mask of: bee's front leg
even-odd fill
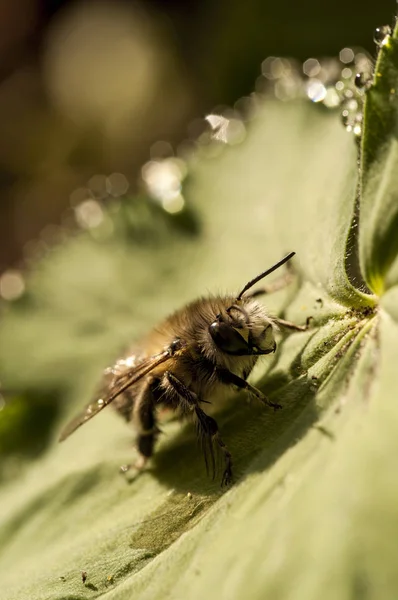
[[[302,326],[294,324],[295,323],[278,318],[273,318],[276,323],[276,324],[284,328],[290,329],[296,331],[307,331],[309,328],[310,321],[314,318],[310,316],[306,319],[306,324]]]
[[[274,408],[276,410],[283,408],[280,404],[270,401],[267,396],[255,387],[251,385],[244,379],[236,375],[227,369],[218,368],[216,371],[216,374],[220,382],[227,385],[231,385],[247,391],[263,403],[270,407]]]
[[[190,390],[174,375],[170,372],[166,372],[165,377],[168,383],[173,389],[184,403],[195,413],[197,419],[199,439],[202,445],[207,471],[209,466],[209,457],[211,462],[211,469],[214,478],[216,468],[213,444],[217,444],[224,456],[225,466],[221,484],[222,486],[232,484],[232,457],[227,447],[220,436],[217,422],[200,408],[200,400],[196,394]]]

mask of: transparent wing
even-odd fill
[[[77,429],[95,416],[111,403],[128,388],[137,382],[154,369],[161,364],[169,360],[172,354],[169,348],[160,353],[142,360],[137,364],[128,365],[134,362],[135,357],[120,361],[112,368],[105,372],[114,375],[112,381],[105,389],[103,395],[99,398],[91,402],[73,419],[69,422],[61,433],[59,441],[63,441],[68,437]]]

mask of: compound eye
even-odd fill
[[[214,321],[209,327],[209,331],[212,338],[217,347],[228,354],[239,355],[247,355],[251,353],[247,344],[243,337],[229,324],[217,321]]]

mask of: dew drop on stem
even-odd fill
[[[378,46],[382,46],[386,43],[387,39],[391,34],[391,28],[389,25],[385,25],[376,28],[374,34],[374,41]]]
[[[363,73],[358,73],[356,74],[354,82],[356,87],[359,89],[361,89],[365,87],[369,81],[369,78],[362,72]]]

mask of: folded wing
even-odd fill
[[[105,390],[102,396],[91,402],[74,418],[69,422],[63,430],[58,441],[63,441],[81,426],[95,416],[116,399],[122,393],[160,365],[170,359],[170,350],[167,349],[162,352],[142,360],[138,364],[126,369],[120,373],[115,375],[111,383]]]

